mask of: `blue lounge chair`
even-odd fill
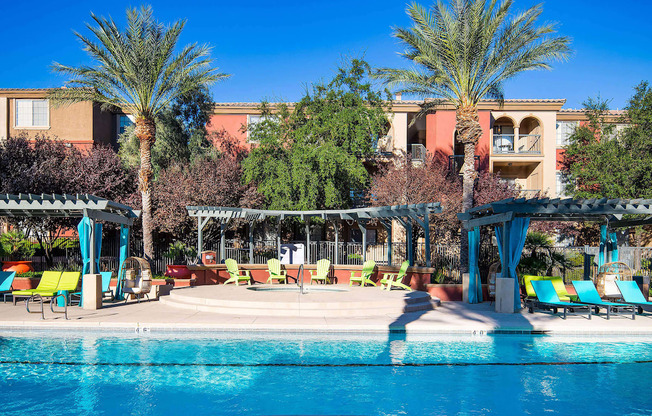
[[[652,302],[646,301],[644,296],[640,289],[635,281],[627,281],[617,280],[616,284],[618,288],[621,293],[625,303],[631,304],[637,306],[639,315],[643,313],[643,307],[652,307]]]
[[[632,319],[635,319],[635,315],[636,311],[634,306],[622,303],[607,302],[602,300],[593,282],[591,281],[571,281],[579,298],[579,303],[590,305],[595,307],[595,314],[598,315],[600,306],[606,308],[607,312],[607,319],[610,319],[610,314],[613,313],[623,312],[631,310],[632,315]]]
[[[3,303],[6,302],[6,296],[11,294],[13,281],[16,273],[15,270],[11,272],[0,272],[0,291],[3,295]]]
[[[100,272],[102,283],[102,287],[101,289],[102,293],[102,297],[103,301],[106,296],[109,296],[111,301],[115,301],[115,296],[113,292],[110,287],[110,283],[112,276],[113,272]],[[70,294],[71,303],[75,300],[79,306],[83,306],[82,295],[81,291]]]
[[[591,319],[591,306],[574,303],[560,301],[552,282],[548,280],[533,280],[531,283],[535,292],[537,299],[528,301],[528,309],[529,313],[533,313],[535,308],[543,309],[545,310],[552,309],[553,314],[557,313],[558,309],[563,308],[563,319],[566,319],[567,313],[568,312],[574,313],[579,310],[588,310],[588,319]]]

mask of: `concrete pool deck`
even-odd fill
[[[519,333],[539,333],[589,335],[652,335],[652,314],[637,315],[634,321],[630,315],[616,315],[607,320],[604,313],[589,320],[585,315],[571,315],[565,320],[558,316],[540,312],[529,314],[526,309],[514,314],[501,314],[494,312],[494,307],[487,302],[475,305],[471,305],[460,302],[444,302],[433,310],[425,310],[399,313],[358,314],[351,308],[349,316],[335,316],[313,317],[290,314],[284,316],[228,314],[179,308],[160,301],[140,302],[131,301],[127,303],[104,303],[104,308],[97,310],[86,310],[76,307],[69,307],[69,320],[65,320],[63,314],[52,314],[49,305],[45,305],[45,320],[40,320],[40,313],[28,314],[22,301],[15,306],[10,303],[0,303],[0,329],[23,330],[126,331],[245,331],[296,332],[367,332],[384,333],[392,331],[423,334],[488,333],[494,332]],[[363,288],[374,296],[379,288]]]

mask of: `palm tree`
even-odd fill
[[[457,138],[464,145],[463,184],[463,212],[473,207],[473,189],[477,173],[474,165],[475,147],[482,134],[477,107],[481,99],[487,98],[504,101],[503,82],[524,71],[538,69],[550,69],[549,61],[564,60],[570,53],[570,38],[555,36],[555,25],[551,23],[535,26],[543,10],[540,5],[534,6],[523,12],[510,16],[511,0],[451,0],[448,6],[440,1],[433,5],[430,11],[415,3],[408,7],[407,12],[414,24],[411,28],[394,28],[394,35],[407,48],[401,55],[413,62],[415,67],[408,69],[380,68],[376,75],[392,87],[398,87],[398,92],[437,98],[424,103],[420,116],[446,101],[455,105]],[[463,232],[462,253],[465,253],[466,239]]]
[[[151,149],[156,137],[156,119],[163,109],[180,96],[198,88],[210,84],[228,76],[217,72],[211,65],[210,46],[193,44],[185,46],[177,54],[175,51],[179,37],[185,25],[185,20],[175,22],[172,26],[165,26],[154,19],[150,6],[139,9],[127,9],[127,30],[121,31],[113,20],[90,14],[97,26],[86,25],[96,39],[76,34],[83,44],[83,48],[95,62],[94,66],[83,66],[75,67],[54,63],[52,68],[71,77],[64,88],[52,91],[51,97],[56,104],[68,104],[83,101],[91,101],[101,104],[103,110],[118,108],[134,115],[136,119],[134,132],[140,143],[140,160],[139,183],[142,199],[142,220],[145,257],[151,260],[153,256],[151,183],[152,179]]]

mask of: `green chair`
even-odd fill
[[[568,293],[565,285],[561,276],[542,276],[524,275],[523,278],[524,285],[526,290],[526,294],[528,298],[535,298],[537,297],[531,282],[537,280],[546,280],[551,281],[555,290],[560,301],[563,302],[577,301],[578,299],[577,295],[572,295]]]
[[[59,282],[62,273],[58,271],[45,271],[42,276],[36,289],[32,289],[20,290],[16,291],[12,291],[13,303],[15,305],[18,298],[28,298],[32,297],[35,292],[49,292],[54,291],[56,292]]]
[[[224,284],[233,283],[238,286],[240,281],[246,281],[248,285],[251,285],[251,279],[250,270],[239,271],[237,261],[233,259],[226,259],[225,262],[230,278],[225,281]]]
[[[390,291],[394,286],[400,288],[410,291],[412,291],[411,287],[408,286],[402,283],[402,281],[406,276],[409,265],[409,261],[404,261],[402,264],[398,273],[384,273],[383,277],[380,281],[381,290],[387,289],[386,290]]]
[[[317,262],[317,267],[316,271],[310,270],[311,279],[310,283],[312,284],[313,281],[324,282],[324,284],[331,282],[328,276],[330,269],[330,261],[327,259],[322,259]]]
[[[13,282],[16,274],[15,270],[11,272],[7,271],[5,272],[0,272],[0,293],[4,294],[3,303],[6,302],[6,296],[11,294]]]
[[[364,287],[368,283],[376,287],[376,283],[371,280],[371,277],[375,268],[376,263],[372,260],[367,260],[363,265],[361,273],[360,271],[360,276],[356,276],[357,271],[351,271],[350,284],[351,287],[353,282],[359,282],[360,286]]]
[[[280,284],[282,280],[287,285],[287,270],[281,270],[281,262],[277,259],[271,259],[267,261],[268,266],[268,270],[269,276],[266,283],[273,283],[273,280],[277,280]]]

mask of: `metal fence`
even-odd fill
[[[597,274],[598,247],[553,247],[552,251],[564,255],[569,266],[564,268],[554,267],[552,271],[554,275],[562,276],[566,282],[584,277],[585,257],[589,263],[590,275]],[[460,246],[442,245],[431,245],[430,258],[433,270],[433,281],[440,283],[461,283],[460,262]],[[315,264],[320,258],[329,258],[334,264],[349,265],[361,265],[363,248],[360,242],[338,242],[338,258],[335,262],[335,243],[330,241],[311,241],[307,263]],[[264,264],[268,260],[277,256],[277,240],[255,240],[253,246],[253,259],[250,259],[249,241],[233,240],[226,240],[225,255],[243,264]],[[81,270],[81,257],[78,240],[73,238],[64,238],[59,241],[53,252],[53,267],[70,270]],[[636,274],[649,275],[652,270],[652,247],[619,247],[619,259],[629,265]],[[117,233],[106,233],[103,238],[100,262],[100,270],[117,270],[119,254],[118,239]],[[486,277],[490,265],[499,260],[497,247],[483,244],[480,249],[479,264],[482,280],[486,281]],[[168,248],[163,246],[156,246],[152,267],[155,274],[164,274],[167,264],[173,264],[174,260],[166,256]],[[367,259],[373,260],[379,265],[386,265],[388,245],[384,244],[367,244]],[[396,242],[392,244],[392,264],[398,265],[408,257],[406,243]],[[415,247],[414,256],[416,264],[422,266],[426,264],[425,243],[417,243]],[[27,260],[31,260],[35,270],[42,271],[49,267],[41,252]],[[143,247],[141,239],[131,239],[131,256],[143,256]],[[203,249],[220,252],[219,241],[206,241]],[[195,258],[187,258],[186,262],[190,264],[196,262]],[[305,241],[295,241],[294,244],[305,244]],[[33,244],[38,244],[32,239]]]

